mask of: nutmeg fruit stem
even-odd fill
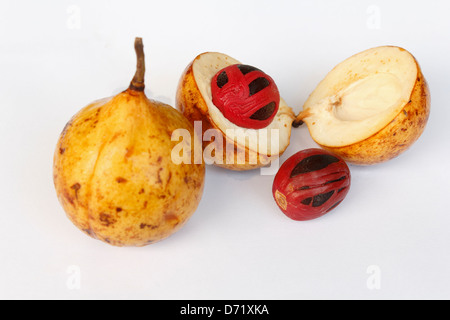
[[[292,124],[293,127],[296,128],[300,127],[305,122],[302,120],[310,116],[311,114],[309,110],[308,109],[299,113],[299,114],[295,119]]]
[[[139,91],[144,91],[145,87],[145,57],[142,38],[137,37],[135,40],[135,48],[137,59],[137,63],[136,72],[132,80],[129,88],[130,90]]]

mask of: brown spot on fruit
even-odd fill
[[[177,215],[171,212],[167,213],[166,213],[164,217],[167,222],[168,220],[168,222],[173,224],[174,223],[178,224],[179,221]]]
[[[59,151],[60,155],[63,155],[64,154],[66,149],[64,148],[60,148]]]
[[[145,191],[145,190],[143,187],[139,192],[139,194],[143,194]]]
[[[157,182],[158,184],[162,184],[162,183],[161,174],[160,176],[162,169],[163,171],[163,168],[159,168],[157,175]]]
[[[90,236],[94,238],[96,238],[96,236],[94,232],[90,229],[83,229],[82,231],[84,232]]]
[[[78,191],[81,187],[82,186],[78,183],[75,183],[75,184],[71,186],[71,190],[72,189],[76,191]]]
[[[170,138],[170,136],[171,138],[173,134],[173,130],[166,129],[167,136]]]
[[[113,134],[115,135],[111,138],[110,143],[116,140],[121,134],[120,132],[115,133],[117,134]],[[94,122],[94,128],[95,126],[96,122],[95,124]]]
[[[75,183],[77,184],[72,185],[71,189],[74,190],[75,194],[75,199],[78,199],[78,191],[80,190],[81,186],[79,183]]]
[[[146,224],[145,223],[141,223],[140,225],[140,229],[143,229],[148,228],[153,230],[154,229],[158,228],[158,226]]]
[[[134,147],[130,147],[126,149],[126,151],[125,158],[127,158],[131,157],[134,152]]]
[[[121,207],[117,207],[116,210],[116,212],[121,212],[123,209]]]
[[[122,177],[117,177],[116,180],[117,183],[124,183],[128,182],[128,180]]]
[[[63,195],[67,202],[68,201],[73,207],[74,203],[74,199],[65,189],[63,192]]]
[[[103,225],[107,227],[111,226],[112,225],[118,221],[111,215],[103,212],[101,212],[99,218],[102,224]]]

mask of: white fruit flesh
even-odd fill
[[[317,87],[307,100],[303,108],[305,115],[304,121],[308,126],[312,138],[321,145],[331,147],[343,147],[364,140],[381,130],[395,118],[409,101],[418,76],[418,68],[414,58],[409,52],[397,47],[378,47],[363,52],[351,57],[335,67]]]
[[[240,62],[222,53],[209,52],[201,55],[194,61],[193,66],[194,77],[199,90],[207,105],[209,114],[216,127],[220,129],[228,138],[243,146],[245,137],[245,147],[258,153],[264,155],[274,156],[285,150],[289,144],[290,138],[291,127],[294,116],[291,108],[287,106],[283,99],[280,100],[279,109],[273,121],[268,127],[261,129],[247,129],[238,126],[226,119],[218,108],[212,103],[211,82],[212,78],[222,69],[231,65],[240,64]]]

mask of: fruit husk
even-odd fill
[[[222,130],[214,122],[211,118],[208,111],[208,107],[197,85],[193,71],[193,67],[194,60],[187,67],[184,71],[179,82],[176,95],[176,106],[191,122],[202,121],[202,137],[208,129],[219,130],[222,134],[222,139],[221,143],[215,143],[215,141],[203,141],[203,148],[206,148],[211,143],[216,145],[216,150],[220,150],[220,145],[225,149],[227,144],[234,145],[234,152],[231,147],[223,151],[223,159],[222,163],[214,163],[218,166],[227,169],[237,171],[245,171],[260,168],[267,165],[272,161],[282,155],[288,146],[287,146],[276,155],[265,155],[250,149],[246,146],[243,146],[228,138]],[[294,114],[291,115],[294,119]],[[230,161],[231,158],[235,161]],[[234,163],[227,163],[228,158],[228,162]]]
[[[353,144],[341,147],[335,147],[325,146],[316,141],[322,148],[340,156],[347,162],[356,165],[371,165],[386,162],[398,156],[411,147],[414,142],[421,136],[426,126],[430,112],[430,94],[428,85],[416,60],[418,72],[416,82],[411,93],[410,100],[392,121],[381,130],[368,138]]]

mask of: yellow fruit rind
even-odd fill
[[[54,184],[60,201],[68,217],[77,227],[90,236],[115,246],[142,246],[162,240],[179,230],[198,207],[203,191],[205,168],[203,164],[176,164],[172,161],[170,151],[179,142],[171,141],[171,133],[180,126],[189,130],[194,138],[193,126],[178,111],[169,106],[147,99],[143,93],[125,92],[103,103],[95,103],[83,109],[67,124],[60,137],[54,156]]]
[[[388,125],[378,132],[370,137],[364,140],[348,146],[340,147],[330,147],[321,145],[322,148],[341,156],[347,163],[358,165],[370,165],[385,162],[398,156],[405,151],[420,137],[424,130],[429,117],[430,109],[430,95],[428,85],[418,65],[418,74],[416,82],[411,94],[410,100],[401,111]]]

